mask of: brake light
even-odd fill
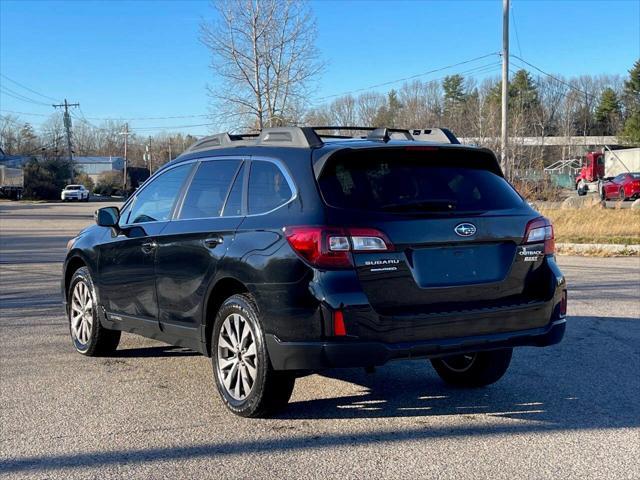
[[[567,290],[563,290],[559,308],[559,314],[561,317],[565,317],[567,313]]]
[[[553,226],[549,220],[544,217],[540,217],[530,221],[527,225],[525,231],[523,244],[539,243],[544,242],[544,254],[546,255],[555,253],[555,239]]]
[[[344,316],[342,310],[337,310],[333,312],[333,325],[334,335],[339,336],[345,336],[347,335],[346,331],[346,327],[344,321]]]
[[[347,268],[353,267],[352,252],[363,252],[392,251],[393,247],[386,235],[377,229],[367,228],[354,228],[307,226],[284,227],[285,235],[289,243],[296,253],[313,266],[326,269]]]

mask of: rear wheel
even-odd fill
[[[87,356],[97,356],[111,354],[116,350],[120,340],[121,332],[107,329],[101,325],[98,316],[96,297],[94,287],[89,270],[85,267],[80,267],[74,274],[71,280],[68,295],[68,315],[71,338],[75,348],[80,353]]]
[[[431,360],[432,365],[438,374],[445,382],[455,386],[468,387],[482,387],[493,383],[500,379],[507,371],[512,355],[512,349],[502,349],[491,351],[470,353],[435,359]]]
[[[626,199],[625,197],[625,193],[624,188],[620,188],[619,193],[619,197],[620,201],[624,201]]]
[[[272,370],[257,307],[250,294],[237,294],[228,298],[221,307],[216,317],[212,335],[211,349],[214,374],[216,385],[222,399],[229,410],[238,415],[245,417],[265,417],[285,407],[290,399],[295,384],[295,375],[289,372],[280,372]]]

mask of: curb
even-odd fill
[[[561,255],[563,251],[567,252],[588,254],[595,253],[601,253],[613,255],[640,255],[640,245],[608,244],[593,243],[591,244],[561,243],[556,243],[556,247]]]

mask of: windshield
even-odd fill
[[[67,190],[80,190],[82,187],[78,185],[70,185],[65,188]]]
[[[395,158],[390,155],[378,156],[371,158],[361,158],[341,157],[326,166],[318,181],[323,197],[328,205],[340,208],[392,212],[477,212],[522,207],[523,200],[502,177],[488,170],[470,167],[474,162],[437,161],[437,165],[422,158]]]

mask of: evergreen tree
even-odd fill
[[[612,135],[619,128],[622,112],[621,105],[617,95],[613,89],[608,87],[604,89],[600,97],[598,105],[595,112],[595,118],[600,128],[601,133],[605,135]]]
[[[466,95],[464,85],[464,79],[460,74],[455,74],[444,78],[442,85],[444,91],[445,107],[463,103],[466,99]]]
[[[374,120],[375,127],[397,127],[398,116],[402,108],[402,105],[398,98],[397,92],[392,89],[388,94],[387,99],[387,103],[379,109]]]
[[[626,118],[622,132],[622,137],[626,142],[634,144],[640,144],[640,60],[637,60],[629,73],[629,79],[625,81],[624,90],[624,96],[625,114]]]

